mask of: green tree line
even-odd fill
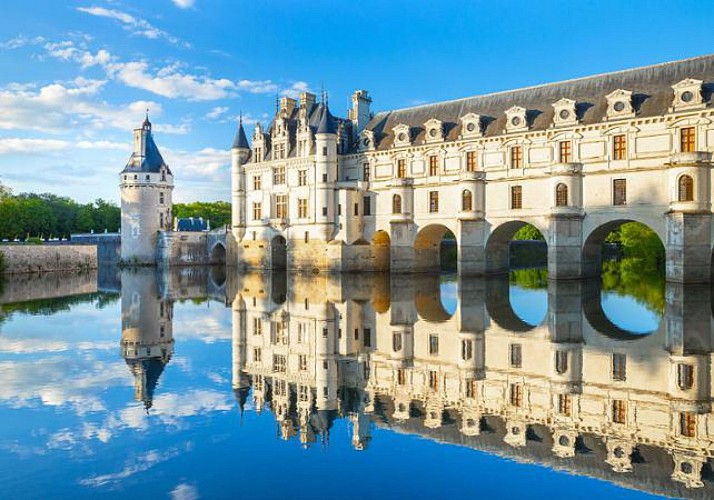
[[[177,218],[201,217],[210,221],[211,228],[218,228],[230,224],[231,218],[231,204],[223,201],[217,201],[213,202],[202,202],[178,203],[173,205],[173,216]]]
[[[80,204],[69,198],[47,193],[40,194],[26,193],[14,195],[6,189],[0,191],[0,239],[25,241],[29,238],[37,238],[48,240],[52,238],[67,239],[72,233],[118,231],[120,224],[120,209],[114,203],[99,199],[92,203]]]

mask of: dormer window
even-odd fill
[[[563,98],[553,104],[554,114],[553,122],[554,126],[564,126],[577,124],[576,105],[576,101],[567,98]]]
[[[703,96],[701,91],[702,87],[702,80],[689,79],[685,79],[671,86],[674,92],[674,97],[671,110],[676,111],[683,109],[688,109],[699,108],[704,106]]]
[[[373,131],[364,129],[360,134],[359,147],[360,150],[374,150],[376,146],[375,136]]]
[[[396,147],[407,146],[411,144],[410,129],[408,125],[403,124],[399,124],[393,128],[394,138],[394,146]]]
[[[462,122],[461,138],[473,138],[482,136],[481,121],[480,115],[473,113],[468,113],[460,118],[461,124]]]
[[[614,91],[606,96],[607,102],[607,115],[608,119],[613,119],[635,117],[635,111],[632,102],[632,91],[619,89]]]
[[[509,132],[526,131],[528,128],[526,109],[518,106],[513,106],[505,112],[506,114],[506,131]]]
[[[426,135],[425,142],[437,142],[443,140],[443,124],[440,120],[434,119],[429,119],[424,125],[426,131]]]

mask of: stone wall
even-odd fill
[[[7,304],[35,300],[56,298],[97,292],[97,270],[91,270],[86,272],[82,271],[68,272],[56,272],[37,274],[24,273],[13,277],[4,281],[0,293],[0,304]]]
[[[9,274],[55,271],[63,271],[97,269],[98,265],[96,246],[82,245],[2,245],[0,251],[4,258],[5,268],[4,273]]]
[[[159,265],[168,266],[205,265],[210,264],[210,257],[208,251],[208,234],[204,232],[180,232],[168,231],[166,232],[159,232],[156,251],[156,261]]]

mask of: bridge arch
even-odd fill
[[[226,248],[222,242],[216,242],[211,249],[209,257],[209,261],[211,265],[222,265],[226,264]]]
[[[491,320],[502,329],[512,332],[521,333],[533,331],[544,323],[546,316],[543,317],[540,322],[529,322],[522,318],[515,309],[511,300],[511,289],[508,277],[495,277],[489,278],[486,282],[486,288],[485,301],[486,309]]]
[[[438,271],[445,268],[445,259],[447,256],[445,252],[453,252],[453,261],[455,266],[458,241],[454,231],[445,225],[437,223],[432,223],[420,228],[414,240],[415,262],[415,269],[422,271]]]
[[[373,270],[386,271],[390,270],[391,248],[391,238],[388,232],[384,230],[377,230],[374,234],[371,241],[373,262]]]
[[[490,234],[486,243],[485,251],[486,263],[486,272],[489,274],[500,274],[507,273],[510,269],[510,242],[518,231],[525,226],[530,225],[537,229],[547,242],[547,231],[543,227],[531,220],[510,220],[491,227]]]
[[[603,246],[609,234],[620,228],[625,224],[634,222],[645,226],[654,232],[658,237],[663,249],[666,239],[664,233],[664,222],[657,220],[644,220],[641,218],[619,218],[615,217],[610,219],[594,221],[590,228],[584,228],[583,236],[582,261],[583,276],[588,277],[599,277],[602,272]]]

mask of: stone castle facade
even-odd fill
[[[389,270],[396,272],[438,269],[443,236],[456,239],[459,273],[470,275],[498,273],[508,269],[508,242],[519,228],[530,223],[540,230],[547,240],[549,275],[553,278],[577,278],[599,274],[601,244],[609,232],[628,220],[645,223],[659,235],[667,252],[667,279],[682,282],[710,281],[712,246],[712,153],[714,149],[714,108],[710,105],[714,78],[714,55],[535,87],[372,114],[370,97],[364,89],[355,92],[346,118],[333,117],[326,100],[304,91],[298,100],[281,97],[276,114],[266,129],[257,124],[250,145],[241,122],[232,149],[232,237],[227,263],[252,268],[280,268],[346,271]]]

